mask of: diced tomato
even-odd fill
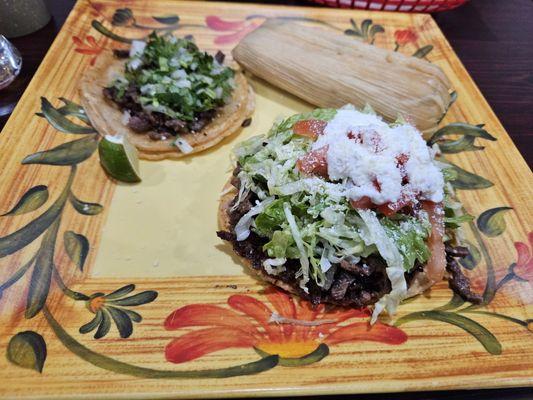
[[[377,210],[386,216],[389,217],[395,214],[402,209],[407,206],[411,204],[410,200],[405,198],[401,198],[401,199],[397,201],[392,203],[390,202],[382,204],[377,207]]]
[[[354,140],[355,142],[360,144],[364,142],[363,141],[362,135],[360,132],[356,132],[350,131],[347,136],[349,137],[347,138]]]
[[[374,205],[371,200],[368,196],[364,196],[357,200],[350,200],[350,203],[354,209],[369,209],[374,207]]]
[[[310,137],[308,138],[316,139],[319,135],[323,134],[325,128],[328,122],[321,120],[314,119],[310,119],[306,120],[299,121],[294,124],[293,129],[294,134],[301,136]]]
[[[310,175],[318,175],[324,177],[328,177],[327,158],[327,152],[329,147],[327,145],[316,150],[313,150],[303,156],[297,161],[296,166],[302,173]]]
[[[373,183],[374,188],[379,192],[381,192],[381,186],[378,180],[376,179],[374,179],[372,183]]]
[[[402,153],[396,157],[397,164],[398,168],[400,166],[406,165],[405,164],[409,159],[409,155],[405,154],[406,153]]]
[[[445,247],[443,242],[444,230],[444,213],[442,203],[436,203],[428,201],[422,201],[422,209],[428,213],[430,223],[432,227],[428,242],[428,246],[431,252],[431,255],[427,263],[426,272],[429,279],[434,283],[442,281],[446,265]]]

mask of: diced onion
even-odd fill
[[[286,270],[284,266],[285,262],[286,262],[286,258],[276,258],[272,259],[270,258],[263,261],[263,268],[264,266],[266,272],[270,275],[277,275],[281,272],[285,271]]]
[[[121,121],[123,125],[127,125],[128,124],[131,117],[130,112],[128,110],[124,110]]]
[[[128,66],[131,70],[135,70],[139,68],[142,64],[142,60],[138,58],[135,58],[128,62]]]
[[[175,144],[179,149],[182,153],[187,154],[192,152],[193,151],[193,147],[184,139],[182,138],[178,138],[177,140],[176,138]]]
[[[132,57],[139,55],[143,53],[146,46],[146,42],[138,40],[133,40],[130,47],[129,56]]]

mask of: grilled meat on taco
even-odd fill
[[[134,41],[128,53],[121,51],[103,55],[94,67],[86,72],[81,85],[82,102],[92,123],[102,134],[117,135],[126,135],[139,151],[141,157],[147,159],[179,158],[187,154],[197,152],[212,146],[239,129],[243,121],[252,113],[254,105],[253,94],[242,73],[234,70],[224,64],[224,55],[219,51],[214,57],[202,51],[190,40],[177,38],[171,35],[159,36],[153,32],[146,41]]]
[[[235,149],[237,165],[222,198],[219,211],[219,237],[232,243],[234,251],[246,260],[247,264],[264,279],[314,302],[359,307],[374,305],[374,320],[384,308],[392,315],[401,300],[420,293],[447,276],[453,289],[469,301],[478,302],[480,297],[470,291],[469,283],[455,260],[469,253],[459,245],[459,223],[469,219],[468,214],[463,216],[450,184],[446,183],[447,173],[445,165],[435,160],[435,150],[427,146],[418,130],[403,120],[389,125],[369,109],[359,111],[350,106],[342,109],[320,109],[291,117],[273,126],[267,135],[254,137],[244,142]]]

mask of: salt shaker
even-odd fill
[[[22,67],[22,58],[18,50],[2,35],[0,35],[0,90],[8,86],[15,78],[19,74]]]

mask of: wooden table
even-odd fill
[[[509,2],[494,0],[473,0],[468,4],[457,10],[433,16],[439,25],[524,156],[531,167],[533,163],[532,129],[533,119],[530,108],[533,103],[533,78],[532,71],[533,49],[532,43],[533,33],[533,24],[529,23],[533,15],[533,8],[529,0],[516,0]],[[0,93],[0,130],[5,125],[10,113],[31,79],[76,0],[47,0],[48,5],[54,19],[45,27],[34,34],[11,40],[23,55],[24,64],[21,76],[8,88]],[[517,389],[415,393],[357,396],[356,399],[377,400],[390,399],[394,400],[421,399],[530,399],[532,389]],[[270,3],[289,4],[308,4],[304,1],[270,0]],[[344,398],[354,398],[354,396],[340,396]]]

